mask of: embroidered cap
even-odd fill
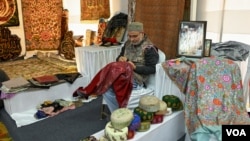
[[[129,24],[127,30],[130,31],[136,31],[143,32],[143,24],[139,22],[133,22]]]

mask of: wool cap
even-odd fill
[[[128,25],[128,29],[126,30],[131,31],[136,31],[143,32],[143,24],[139,22],[132,22]]]

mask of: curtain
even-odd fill
[[[136,0],[134,19],[136,21],[142,22],[144,25],[144,30],[145,32],[156,46],[162,50],[166,55],[167,59],[174,58],[176,58],[176,50],[178,38],[179,22],[183,19],[184,13],[185,4],[185,0],[153,0],[155,1],[149,0]]]

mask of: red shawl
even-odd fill
[[[96,94],[94,95],[99,95],[103,94],[112,86],[115,93],[116,97],[119,107],[126,107],[131,94],[132,88],[132,80],[133,70],[131,64],[130,64],[126,62],[113,62],[108,64],[97,73],[89,84],[84,88],[78,88],[79,91],[87,95]]]

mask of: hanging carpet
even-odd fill
[[[63,9],[61,0],[21,0],[22,4],[23,18],[25,35],[26,49],[27,51],[36,50],[57,50],[60,44],[61,38],[61,22]]]
[[[0,26],[0,62],[10,60],[15,59],[19,56],[21,52],[21,48],[20,39],[17,35],[13,34],[11,34],[11,32],[8,27],[6,27]]]
[[[19,24],[18,10],[17,5],[17,1],[15,0],[1,0],[0,3],[1,7],[0,8],[0,24],[1,26],[5,26],[9,27],[10,26],[18,26]]]
[[[158,47],[165,53],[168,58],[176,58],[176,50],[178,38],[178,33],[179,23],[183,18],[184,12],[185,0],[153,0],[155,1],[149,0],[136,0],[136,2],[134,18],[135,21],[142,22],[144,25],[144,29],[145,33],[149,36],[153,43]]]
[[[81,20],[99,20],[100,18],[104,18],[106,19],[110,17],[110,5],[109,0],[81,0]]]

